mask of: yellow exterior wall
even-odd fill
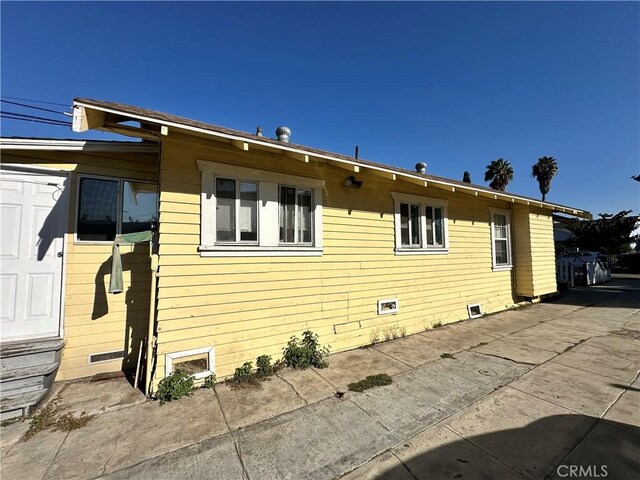
[[[557,288],[556,279],[555,250],[553,235],[553,222],[551,213],[539,208],[519,204],[513,206],[513,211],[514,251],[516,270],[516,293],[521,296],[528,297],[535,297],[556,292]]]
[[[533,271],[534,297],[557,292],[555,253],[555,247],[553,233],[553,222],[552,213],[539,208],[530,207],[529,217]]]
[[[111,244],[84,244],[74,243],[74,235],[78,174],[100,175],[157,182],[158,176],[158,154],[128,153],[84,152],[10,151],[2,150],[2,163],[17,163],[70,171],[69,219],[65,244],[65,293],[63,317],[63,334],[67,343],[62,352],[62,362],[55,380],[75,379],[99,373],[116,371],[135,366],[139,341],[147,335],[150,282],[148,246],[125,247],[121,249],[123,260],[124,293],[116,295],[107,294],[111,261]],[[125,361],[120,359],[89,365],[88,355],[125,349]]]
[[[216,373],[219,378],[231,375],[237,366],[262,354],[278,357],[289,338],[309,328],[319,334],[321,343],[337,351],[369,344],[373,332],[397,324],[409,334],[421,331],[436,321],[446,323],[468,318],[466,304],[481,303],[483,313],[497,312],[515,304],[513,271],[492,271],[492,262],[489,207],[510,209],[509,203],[386,179],[364,171],[355,175],[365,183],[359,190],[343,187],[344,179],[353,173],[325,163],[307,163],[253,148],[246,153],[227,144],[176,136],[171,131],[162,148],[160,211],[160,266],[158,284],[158,355],[155,381],[164,376],[165,354],[209,346],[215,346]],[[199,255],[201,173],[195,164],[198,159],[326,180],[323,202],[324,253],[321,257],[203,257]],[[448,199],[449,254],[395,256],[392,191]],[[399,298],[399,314],[377,316],[377,299]]]

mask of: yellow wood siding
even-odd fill
[[[74,244],[77,174],[91,174],[157,182],[158,174],[158,155],[141,153],[16,151],[2,150],[2,163],[24,164],[70,171],[69,219],[65,245],[66,254],[65,295],[63,318],[63,333],[67,343],[62,352],[62,361],[56,380],[64,380],[78,378],[104,372],[110,372],[134,366],[140,340],[147,335],[148,315],[150,288],[150,268],[148,246],[122,247],[124,292],[117,295],[107,294],[111,261],[111,244]],[[125,349],[125,360],[120,359],[89,365],[88,355]]]
[[[269,354],[278,357],[289,338],[308,328],[319,334],[321,342],[336,351],[370,344],[372,331],[397,324],[409,333],[422,331],[435,321],[450,322],[468,318],[466,304],[481,303],[483,312],[488,313],[508,308],[518,301],[513,292],[513,271],[492,272],[489,207],[509,208],[509,203],[386,179],[364,171],[355,175],[365,183],[359,190],[343,187],[344,178],[354,173],[325,163],[306,163],[256,149],[245,152],[220,143],[188,142],[173,139],[171,134],[164,142],[161,170],[160,221],[160,265],[158,285],[158,354],[155,382],[164,376],[165,354],[208,346],[215,346],[216,372],[219,377],[229,376],[243,361],[254,361],[258,355]],[[201,175],[195,159],[207,160],[326,180],[323,196],[323,230],[324,254],[320,257],[200,257],[199,252]],[[448,200],[450,250],[447,255],[394,255],[393,191]],[[377,299],[398,297],[400,309],[397,315],[377,315]]]

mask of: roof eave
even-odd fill
[[[361,162],[356,159],[349,159],[315,151],[308,150],[300,146],[294,146],[285,143],[274,144],[269,142],[261,141],[256,136],[248,136],[236,135],[178,123],[88,103],[75,99],[73,105],[73,131],[81,132],[93,129],[104,129],[117,132],[113,127],[104,127],[105,114],[112,114],[147,123],[160,125],[160,133],[151,133],[140,130],[139,134],[143,138],[152,137],[160,141],[163,135],[167,135],[170,127],[224,139],[229,143],[243,150],[248,150],[250,145],[255,145],[265,149],[281,151],[290,156],[306,162],[312,159],[320,159],[329,161],[346,167],[352,171],[358,172],[362,169],[378,172],[394,180],[399,177],[426,186],[430,185],[454,192],[458,191],[476,196],[480,196],[538,207],[588,219],[592,218],[590,212],[562,205],[539,201],[529,198],[472,185],[467,186],[436,179],[426,175],[408,173],[404,170]],[[136,136],[135,128],[127,128],[119,132],[127,135]],[[87,109],[95,111],[93,115]]]

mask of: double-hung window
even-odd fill
[[[395,249],[397,255],[411,254],[448,253],[447,210],[448,201],[447,200],[403,194],[393,192],[395,207],[395,230],[396,234]]]
[[[259,256],[322,255],[322,191],[325,181],[204,161],[198,161],[202,176],[201,219],[201,240],[200,251],[202,256]]]
[[[508,270],[512,268],[511,235],[511,220],[509,211],[505,210],[490,208],[491,224],[492,257],[494,270]]]
[[[112,242],[117,234],[134,233],[151,229],[151,224],[157,221],[157,203],[158,197],[156,184],[115,178],[84,176],[80,176],[78,180],[78,189],[76,227],[76,242]]]

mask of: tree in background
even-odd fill
[[[504,191],[509,182],[513,179],[514,172],[509,161],[499,158],[489,164],[485,173],[485,182],[490,181],[490,187],[494,189]]]
[[[567,228],[572,232],[575,237],[566,242],[570,246],[577,247],[582,250],[593,251],[608,254],[616,254],[629,252],[631,242],[635,239],[630,236],[638,224],[638,217],[634,215],[629,215],[632,210],[625,210],[615,214],[598,214],[602,218],[591,220],[583,220],[573,219],[567,224]]]
[[[542,195],[542,201],[545,201],[546,195],[549,191],[552,178],[558,173],[558,165],[556,159],[552,157],[544,156],[538,159],[537,163],[532,166],[532,176],[536,178],[539,184],[539,188]]]
[[[461,180],[465,183],[467,183],[471,184],[471,177],[469,172],[467,171],[465,171],[463,175],[463,180]]]

